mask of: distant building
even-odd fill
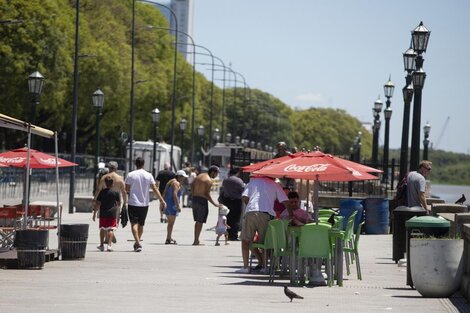
[[[170,7],[174,12],[176,16],[177,20],[178,30],[187,34],[193,36],[194,5],[194,0],[173,0],[169,1],[153,1]],[[184,56],[188,61],[189,55],[188,53],[192,52],[191,40],[186,36],[182,33],[178,33],[178,42],[185,43],[178,45],[178,49]],[[159,8],[163,15],[169,20],[171,29],[176,29],[175,22],[173,16],[167,9],[157,5],[156,7]]]

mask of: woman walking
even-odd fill
[[[172,237],[172,233],[174,224],[177,216],[181,210],[181,205],[180,201],[182,190],[181,185],[188,176],[183,169],[176,172],[176,177],[172,179],[166,184],[163,196],[167,205],[163,213],[167,216],[168,221],[167,228],[167,236],[165,244],[178,244]]]

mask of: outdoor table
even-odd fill
[[[344,231],[333,227],[330,231],[330,238],[335,241],[335,249],[333,252],[332,250],[334,262],[333,265],[334,267],[332,271],[338,285],[341,286],[343,285],[343,245]],[[303,267],[299,268],[298,264],[297,255],[297,248],[302,226],[288,226],[288,232],[290,236],[289,241],[290,246],[291,250],[290,267],[290,280],[291,284],[297,284],[297,276],[301,277],[303,274]]]

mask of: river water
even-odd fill
[[[457,200],[464,194],[467,200],[466,200],[465,204],[470,205],[470,186],[462,186],[444,185],[434,184],[433,185],[431,181],[431,190],[430,194],[445,200],[448,203],[453,203]]]

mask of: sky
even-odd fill
[[[433,148],[470,154],[470,138],[466,137],[470,113],[469,96],[466,91],[470,90],[470,4],[469,0],[396,0],[392,1],[348,0],[194,0],[194,13],[193,36],[195,43],[206,47],[227,64],[231,63],[232,69],[242,74],[250,88],[256,88],[271,94],[293,108],[306,109],[311,107],[338,108],[343,109],[365,123],[372,123],[372,108],[379,95],[385,106],[383,86],[390,76],[395,86],[395,93],[391,99],[392,117],[390,123],[390,148],[400,148],[403,119],[403,99],[401,89],[405,86],[405,74],[402,54],[410,45],[411,31],[422,21],[431,32],[423,68],[427,75],[422,95],[421,129],[428,120],[431,125],[430,140]],[[382,115],[382,126],[380,132],[380,144],[383,145],[385,123]],[[425,138],[421,132],[420,142]],[[205,70],[199,65],[198,71]]]

